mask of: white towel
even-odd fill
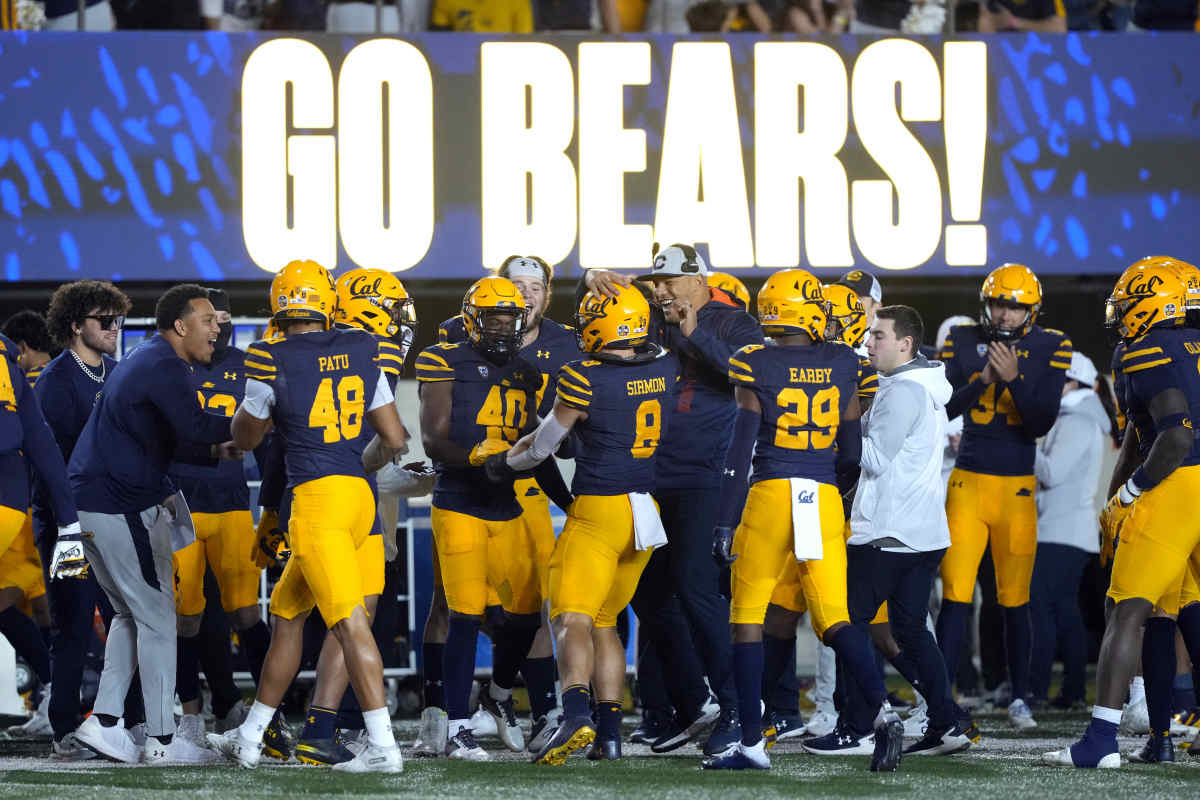
[[[668,542],[657,507],[652,497],[647,493],[628,493],[633,517],[636,549],[640,551],[652,548],[666,546]]]
[[[797,561],[821,560],[823,556],[821,520],[819,497],[819,484],[812,479],[790,478],[794,553]]]
[[[180,491],[170,496],[165,500],[163,505],[165,513],[160,514],[157,524],[164,524],[168,527],[173,552],[178,552],[196,541],[194,525],[184,494]]]

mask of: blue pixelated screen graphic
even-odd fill
[[[7,282],[95,277],[123,280],[261,280],[279,263],[257,263],[244,222],[243,103],[247,61],[277,36],[221,33],[43,34],[0,33],[0,259]],[[988,101],[978,219],[955,218],[945,130],[939,116],[902,122],[934,167],[943,207],[938,232],[960,221],[986,227],[986,262],[947,264],[947,235],[939,232],[927,258],[904,269],[931,275],[976,274],[1001,261],[1025,262],[1044,274],[1114,272],[1144,254],[1167,253],[1196,262],[1200,250],[1200,48],[1190,34],[1037,36],[1032,34],[973,38],[986,44],[986,73],[976,88]],[[432,234],[404,278],[474,278],[486,265],[481,154],[483,140],[481,49],[495,38],[430,34],[407,39],[427,61],[432,85]],[[621,127],[644,131],[645,167],[624,174],[622,221],[631,226],[661,224],[660,175],[678,47],[699,38],[642,35],[603,41],[650,43],[649,81],[624,87]],[[731,124],[741,151],[741,176],[719,186],[744,193],[750,256],[732,259],[696,235],[715,267],[768,269],[787,264],[763,264],[755,183],[756,45],[768,41],[754,35],[728,39],[736,119]],[[852,208],[861,181],[893,179],[897,198],[909,191],[907,180],[878,162],[871,148],[891,147],[889,138],[867,142],[867,117],[879,115],[849,90],[846,137],[836,156],[845,171]],[[328,123],[283,126],[290,141],[344,138],[336,119],[339,73],[349,54],[369,37],[304,36],[323,56],[332,89]],[[281,172],[272,178],[289,204],[281,228],[297,227],[299,195],[334,219],[337,204],[296,175]],[[330,224],[334,269],[364,266],[366,234],[351,234],[342,218]],[[854,66],[875,38],[846,36],[821,40],[841,61],[851,88],[860,77]],[[580,266],[580,237],[586,235],[578,214],[567,214],[566,244],[552,259],[567,276]],[[850,260],[859,267],[879,266],[881,246],[864,247],[868,233],[854,214],[847,222]],[[696,130],[721,130],[718,104],[694,100],[675,112]],[[556,46],[570,68],[575,93],[583,39],[506,39]],[[280,91],[283,114],[320,101],[299,81]],[[580,178],[581,113],[563,151]],[[815,260],[801,233],[799,266],[835,269],[842,265]],[[935,70],[944,68],[942,39],[922,38]],[[829,198],[802,191],[800,208]],[[583,105],[569,96],[567,114],[574,120]],[[409,96],[391,88],[388,103]],[[405,108],[388,124],[405,125]],[[384,197],[407,189],[388,184]]]

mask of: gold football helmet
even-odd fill
[[[821,282],[810,272],[800,269],[790,269],[777,272],[770,276],[759,291],[757,298],[758,317],[765,336],[774,337],[807,333],[815,343],[823,341],[828,319],[828,305],[823,295]]]
[[[584,352],[593,353],[609,347],[635,347],[647,341],[650,314],[648,300],[634,287],[620,287],[616,298],[589,292],[585,295],[578,308],[575,317],[576,334],[580,350]]]
[[[280,324],[292,321],[323,322],[328,329],[332,323],[336,307],[337,296],[330,273],[322,265],[310,260],[296,260],[289,263],[276,274],[272,282],[270,292],[270,303],[273,320]]]
[[[355,327],[395,341],[406,355],[411,346],[417,329],[417,319],[413,300],[400,280],[390,273],[381,269],[359,268],[343,274],[335,283],[337,297],[336,322]]]
[[[1043,293],[1040,281],[1029,267],[1015,263],[1007,263],[995,269],[986,277],[980,292],[981,311],[980,324],[986,339],[993,341],[1010,341],[1019,339],[1028,333],[1035,321],[1043,300]],[[1018,305],[1026,308],[1026,318],[1022,324],[1012,329],[1003,329],[993,322],[991,312],[991,302],[998,302]]]
[[[710,272],[706,278],[710,287],[717,288],[740,300],[746,308],[750,309],[750,293],[742,281],[732,274],[721,272]]]
[[[1120,277],[1106,302],[1104,327],[1124,340],[1136,339],[1152,328],[1164,324],[1181,325],[1186,317],[1187,283],[1177,261],[1165,256],[1143,258],[1131,265]]]
[[[510,359],[521,349],[525,329],[526,315],[525,301],[517,287],[508,279],[496,276],[489,276],[479,280],[470,287],[463,299],[462,316],[469,343],[482,354],[491,360],[501,363]]]
[[[857,294],[847,286],[840,284],[832,284],[823,286],[823,296],[828,304],[828,324],[825,337],[827,341],[840,341],[853,348],[860,347],[868,328],[866,312]]]

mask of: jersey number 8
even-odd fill
[[[661,405],[658,399],[641,401],[635,413],[635,443],[630,452],[635,459],[643,459],[650,458],[656,450],[661,434]]]
[[[786,410],[781,414],[777,423],[774,444],[779,447],[789,449],[826,449],[833,444],[840,419],[839,408],[840,391],[835,385],[818,391],[810,398],[804,390],[799,388],[786,388],[780,391],[777,397],[777,405]],[[795,430],[811,424],[825,430]]]
[[[308,422],[309,428],[324,428],[324,443],[333,443],[343,439],[352,440],[359,436],[362,427],[365,401],[363,379],[356,375],[348,375],[339,379],[336,392],[337,397],[335,402],[333,383],[333,378],[325,378],[320,383],[309,414]]]

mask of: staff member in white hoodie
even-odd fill
[[[1095,389],[1097,369],[1089,358],[1075,350],[1068,370],[1057,420],[1036,451],[1035,474],[1037,478],[1038,544],[1031,588],[1031,607],[1034,634],[1030,684],[1034,699],[1046,701],[1055,653],[1061,654],[1064,672],[1060,693],[1051,705],[1065,709],[1084,702],[1087,653],[1086,634],[1078,599],[1079,586],[1086,561],[1099,552],[1096,498],[1104,448],[1112,425]]]
[[[950,537],[944,508],[946,485],[941,478],[942,453],[947,419],[945,404],[953,394],[942,363],[928,360],[917,351],[925,333],[920,314],[908,306],[895,305],[878,308],[866,343],[870,359],[879,374],[879,390],[863,421],[862,470],[851,514],[851,537],[847,540],[849,613],[853,624],[866,626],[886,600],[893,633],[902,650],[915,665],[919,679],[918,689],[927,700],[929,724],[925,736],[903,752],[916,755],[946,754],[963,750],[979,737],[978,729],[952,701],[944,661],[933,636],[925,626],[928,599]],[[853,687],[849,687],[844,716],[868,713]]]

